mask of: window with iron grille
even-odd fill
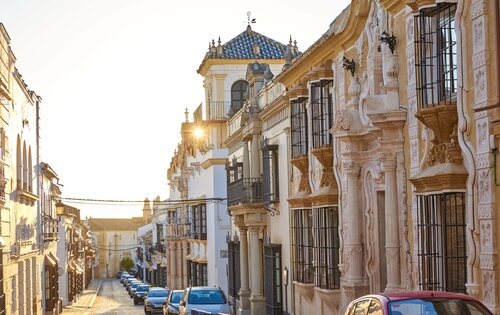
[[[440,105],[449,105],[456,101],[457,81],[457,46],[455,28],[455,19],[456,3],[439,3],[434,7],[421,10],[415,19],[416,41],[415,45],[416,53],[417,94],[419,102],[419,108],[428,108]]]
[[[283,314],[282,272],[281,263],[282,259],[281,252],[281,244],[268,244],[264,246],[264,272],[265,286],[264,290],[266,299],[266,315],[274,315]]]
[[[228,184],[236,181],[243,178],[243,163],[241,162],[237,162],[237,160],[233,158],[232,162],[227,162],[226,165],[227,182]]]
[[[312,144],[313,148],[320,148],[324,146],[330,146],[332,142],[332,134],[328,131],[332,128],[333,118],[333,108],[330,90],[333,85],[333,80],[321,80],[316,82],[311,83],[310,100],[311,98],[311,112],[312,134]]]
[[[303,283],[314,283],[313,260],[313,240],[312,229],[313,225],[312,214],[312,209],[296,209],[291,211],[292,213],[292,238],[293,260],[293,280]]]
[[[6,303],[5,299],[4,286],[4,278],[3,271],[4,267],[3,262],[3,251],[4,250],[0,249],[0,315],[5,315]]]
[[[239,241],[233,241],[229,240],[228,242],[228,294],[233,297],[238,297],[238,293],[241,286],[240,261],[240,245]]]
[[[239,111],[242,107],[245,101],[245,94],[248,88],[248,84],[247,82],[243,80],[239,80],[234,83],[231,88],[231,108],[233,113],[235,113]]]
[[[306,108],[307,101],[307,97],[302,97],[290,101],[291,113],[291,136],[292,158],[297,158],[304,155],[307,155],[308,149],[308,120]]]
[[[449,291],[453,292],[466,293],[465,284],[467,280],[466,230],[465,213],[466,205],[464,192],[450,192],[448,193],[418,196],[417,226],[418,240],[419,283],[421,290]]]
[[[263,198],[264,202],[268,203],[275,202],[279,201],[279,180],[278,157],[278,145],[269,145],[266,139],[262,144],[263,167]]]
[[[207,227],[206,208],[206,204],[200,204],[192,207],[192,235],[193,239],[206,240]]]
[[[312,210],[313,214],[313,224],[314,254],[315,286],[327,290],[339,289],[340,285],[339,256],[339,233],[338,229],[339,225],[338,207],[329,207],[315,208]]]

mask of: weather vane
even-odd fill
[[[249,24],[256,23],[256,19],[254,17],[252,20],[251,15],[251,11],[248,11],[247,14],[248,23],[249,27],[251,25]]]

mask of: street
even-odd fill
[[[132,300],[123,286],[118,279],[113,279],[109,278],[103,280],[102,284],[98,293],[94,304],[91,309],[85,308],[73,307],[65,308],[62,314],[77,314],[81,315],[100,314],[125,314],[129,315],[138,314],[144,314],[144,305],[134,305]]]

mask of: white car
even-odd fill
[[[193,314],[192,311],[208,312],[214,314],[232,314],[230,306],[223,291],[217,287],[189,287],[184,290],[183,296],[179,304],[179,315],[189,315]]]

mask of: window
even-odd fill
[[[312,209],[297,209],[292,211],[292,238],[293,260],[293,280],[303,283],[311,283],[314,281],[313,274],[313,266],[312,262],[313,258],[313,247],[312,224]]]
[[[238,293],[241,286],[240,261],[240,245],[239,241],[233,241],[229,240],[228,242],[228,295],[234,297],[238,297]]]
[[[245,101],[245,95],[248,88],[248,84],[247,82],[243,80],[239,80],[234,83],[231,88],[231,109],[232,113],[235,113],[239,111],[242,107]]]
[[[416,39],[416,63],[417,85],[417,94],[420,108],[428,108],[440,105],[449,105],[456,99],[457,83],[457,48],[455,28],[455,19],[456,3],[439,3],[434,7],[421,10],[415,19]]]
[[[192,235],[193,239],[206,240],[207,227],[206,208],[206,204],[200,204],[192,207]]]
[[[290,104],[291,108],[291,136],[292,158],[297,158],[304,155],[307,155],[308,149],[308,129],[306,105],[307,101],[307,97],[302,97],[297,99],[291,100]]]
[[[264,246],[264,272],[265,286],[264,290],[266,299],[266,315],[274,315],[283,314],[282,285],[281,252],[281,244],[270,244]]]
[[[279,179],[278,156],[278,145],[269,145],[266,138],[263,143],[262,147],[263,165],[263,198],[265,203],[275,202],[279,201]]]
[[[333,80],[322,80],[311,83],[311,111],[312,133],[312,141],[313,148],[320,148],[324,146],[330,146],[332,142],[332,134],[328,131],[332,128],[333,120],[333,111],[332,98],[330,92],[330,90],[333,85]]]
[[[187,263],[187,271],[188,285],[193,286],[207,286],[208,282],[207,273],[207,264],[202,264],[188,260]]]
[[[467,257],[466,253],[465,192],[450,192],[448,193],[418,196],[417,228],[418,238],[419,284],[421,290],[433,290],[466,293],[465,284],[467,280],[466,267]]]
[[[327,290],[339,289],[340,285],[339,256],[339,229],[338,207],[313,208],[313,225],[312,229],[313,233],[314,244],[315,280],[315,286]]]

